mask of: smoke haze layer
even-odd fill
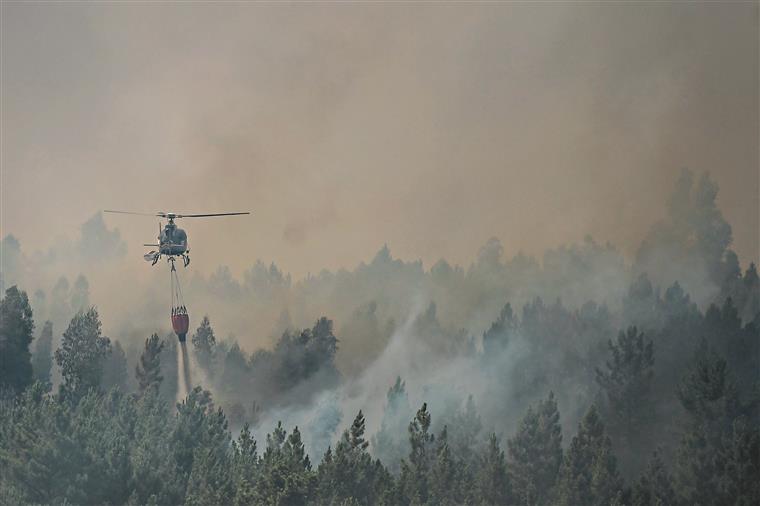
[[[250,218],[186,221],[195,269],[207,275],[221,262],[239,276],[254,258],[273,259],[298,278],[323,269],[351,268],[387,242],[398,256],[433,264],[441,258],[466,266],[475,250],[491,236],[500,237],[508,258],[521,251],[533,255],[588,234],[612,241],[629,260],[651,224],[664,214],[666,197],[682,166],[711,173],[721,187],[720,206],[736,231],[734,248],[742,259],[758,259],[758,8],[755,3],[715,4],[377,5],[15,4],[2,5],[2,177],[0,229],[19,238],[27,252],[48,248],[53,237],[77,235],[77,226],[99,209],[122,208],[143,211],[255,211]],[[108,217],[108,226],[119,228],[128,247],[130,276],[146,277],[140,258],[142,242],[152,242],[156,224],[148,218]]]

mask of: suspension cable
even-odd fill
[[[181,307],[185,308],[184,307],[184,301],[179,280],[178,274],[174,265],[174,259],[169,260],[171,264],[170,273],[171,290],[172,306],[172,311]]]

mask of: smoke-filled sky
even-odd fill
[[[520,250],[534,254],[589,233],[631,256],[648,228],[665,214],[666,199],[682,166],[709,172],[721,187],[718,203],[734,230],[734,248],[744,262],[758,258],[758,9],[757,3],[537,4],[307,4],[101,3],[2,3],[2,234],[16,234],[26,252],[49,247],[57,234],[75,236],[80,225],[100,209],[201,212],[253,210],[251,217],[186,221],[194,268],[207,273],[221,263],[240,273],[257,258],[274,261],[297,276],[327,268],[349,267],[369,258],[385,242],[402,259],[422,258],[427,267],[441,257],[464,265],[491,235],[501,238],[508,256]],[[130,246],[126,262],[141,263],[142,243],[154,240],[157,225],[151,218],[108,216]]]

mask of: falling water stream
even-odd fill
[[[178,349],[178,356],[177,360],[178,366],[178,391],[177,389],[178,402],[180,402],[187,397],[191,383],[190,376],[190,367],[186,345],[186,342],[182,341]]]

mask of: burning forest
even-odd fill
[[[27,4],[3,4],[0,253],[0,505],[386,505],[625,506],[760,505],[760,321],[758,145],[758,8],[756,4],[551,4],[292,4]],[[143,210],[178,209],[129,218],[95,210],[109,208]]]

